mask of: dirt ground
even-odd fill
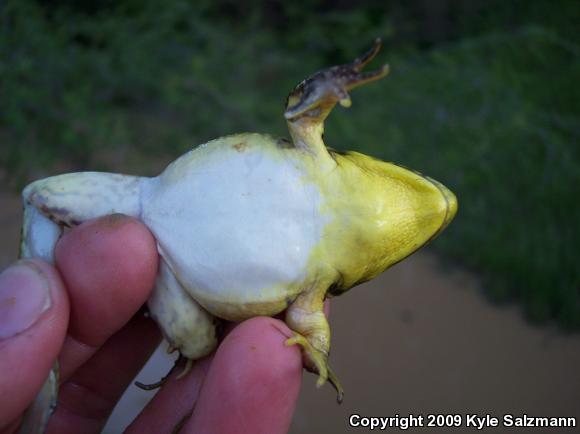
[[[501,426],[501,418],[506,414],[546,417],[575,417],[580,424],[580,334],[566,335],[551,326],[537,327],[529,325],[516,307],[499,307],[489,304],[482,296],[475,277],[463,271],[444,269],[433,254],[423,251],[396,266],[374,281],[359,287],[332,302],[331,313],[333,338],[331,362],[346,391],[345,402],[340,406],[335,403],[333,390],[328,386],[318,390],[314,386],[314,376],[305,373],[303,388],[290,432],[294,434],[309,433],[371,432],[368,428],[351,428],[348,424],[350,415],[386,417],[437,414],[462,415],[462,428],[422,428],[422,432],[475,432],[465,426],[467,414],[490,415],[500,418],[500,426],[484,431],[544,433],[580,432],[580,428],[542,428],[512,429]],[[0,270],[16,257],[20,221],[20,202],[16,196],[0,193]],[[132,387],[119,404],[105,429],[105,433],[119,433],[152,395]],[[146,382],[155,381],[169,368],[171,361],[159,350],[138,377]]]

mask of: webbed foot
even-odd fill
[[[385,65],[376,71],[362,72],[363,68],[374,58],[381,48],[382,42],[378,37],[370,50],[350,63],[331,67],[317,72],[297,85],[288,97],[284,116],[289,121],[295,120],[303,116],[321,121],[325,118],[337,102],[344,107],[350,107],[351,103],[348,91],[357,87],[381,79],[389,73],[389,66]]]

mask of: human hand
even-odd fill
[[[157,326],[138,311],[147,299],[154,283],[158,260],[155,241],[145,226],[130,218],[116,215],[85,223],[64,235],[55,248],[56,269],[40,260],[19,261],[0,274],[0,430],[2,434],[16,432],[23,412],[31,402],[45,380],[57,355],[60,365],[61,383],[57,408],[49,423],[48,433],[100,432],[115,405],[160,341]],[[276,319],[260,317],[239,324],[226,336],[216,353],[198,362],[187,376],[176,381],[177,370],[142,412],[127,429],[128,433],[169,432],[194,410],[183,426],[182,433],[285,433],[289,426],[300,386],[302,367],[300,351],[296,346],[286,347],[283,342],[292,334],[284,323]]]

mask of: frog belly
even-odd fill
[[[316,185],[305,181],[305,174],[299,159],[266,152],[259,147],[250,146],[241,153],[229,146],[207,151],[192,151],[167,169],[160,177],[142,181],[142,219],[156,237],[160,252],[190,295],[215,315],[233,320],[261,314],[270,315],[284,309],[288,300],[300,292],[309,275],[308,261],[312,250],[320,241],[323,225],[320,215],[320,193]]]

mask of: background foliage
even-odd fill
[[[266,1],[95,1],[91,2],[19,0],[0,2],[0,176],[4,184],[16,189],[32,179],[68,170],[111,170],[153,175],[170,159],[199,143],[218,136],[247,130],[287,134],[281,114],[286,94],[299,81],[319,68],[352,60],[379,35],[386,41],[380,60],[391,64],[392,75],[384,81],[354,92],[352,109],[334,111],[327,125],[327,144],[338,149],[355,149],[417,169],[447,184],[460,198],[460,215],[434,246],[486,276],[486,292],[495,300],[521,299],[530,317],[542,321],[554,316],[563,327],[580,328],[580,268],[576,265],[580,234],[580,147],[578,141],[580,129],[580,42],[577,29],[580,7],[576,1],[458,1],[358,2],[311,0],[304,2]]]

